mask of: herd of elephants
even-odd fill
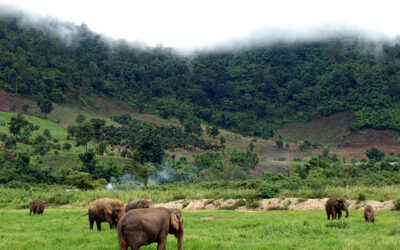
[[[182,250],[182,243],[184,230],[183,219],[180,209],[170,209],[162,207],[155,207],[151,199],[138,199],[130,201],[125,207],[123,201],[106,198],[102,198],[94,201],[90,204],[87,214],[89,218],[90,229],[93,230],[94,221],[96,223],[98,231],[101,231],[101,222],[109,222],[110,229],[117,228],[119,248],[125,250],[129,247],[133,250],[139,249],[142,246],[157,242],[157,250],[166,249],[167,235],[172,233],[177,239],[178,250]],[[325,207],[328,219],[340,219],[342,215],[342,211],[346,211],[346,219],[349,215],[348,208],[346,201],[342,198],[333,197],[327,200]],[[39,198],[30,202],[29,206],[30,210],[30,214],[42,214],[46,204]],[[364,209],[364,217],[366,222],[374,223],[374,215],[374,208],[368,204]]]

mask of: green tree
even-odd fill
[[[23,128],[29,125],[29,122],[25,120],[23,116],[20,114],[16,115],[18,116],[14,116],[10,118],[10,122],[8,123],[9,127],[9,132],[17,138],[18,138],[18,135],[20,135]]]
[[[374,147],[372,147],[367,149],[366,148],[365,154],[368,158],[368,159],[372,160],[381,161],[385,158],[385,153],[382,151]]]
[[[127,171],[141,181],[144,185],[145,189],[147,189],[149,177],[157,171],[155,169],[150,167],[150,163],[140,163],[142,162],[135,160],[137,159],[133,159],[126,165],[125,170]]]
[[[164,149],[165,145],[161,137],[160,132],[155,126],[150,125],[141,129],[138,134],[135,141],[135,148],[139,154],[141,162],[145,162],[160,163],[162,160],[165,153]]]
[[[93,128],[91,124],[87,123],[84,123],[77,126],[76,125],[76,130],[74,131],[74,135],[76,142],[76,146],[84,145],[85,147],[86,152],[87,150],[87,143],[91,140],[93,139],[95,133]]]
[[[79,124],[83,123],[85,121],[86,117],[84,115],[80,114],[76,117],[76,122]]]
[[[28,108],[30,108],[28,104],[23,104],[22,108],[25,113],[30,109]]]
[[[283,144],[284,144],[282,139],[280,138],[279,138],[276,140],[275,141],[276,146],[279,150],[283,148]]]
[[[43,114],[44,113],[46,115],[52,112],[53,108],[51,101],[47,99],[39,99],[38,101],[37,99],[37,104]]]
[[[201,135],[203,131],[201,127],[200,120],[193,117],[189,118],[184,121],[185,132],[189,133],[193,133],[199,136]]]
[[[213,138],[216,138],[214,137],[218,136],[219,132],[218,128],[214,126],[211,128],[211,129],[210,133]]]
[[[51,134],[50,130],[46,128],[45,130],[44,128],[43,134],[47,139],[48,140],[52,139],[51,138]]]
[[[220,144],[222,145],[226,143],[226,141],[225,137],[221,136],[220,139]]]

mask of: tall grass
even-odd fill
[[[33,187],[28,190],[22,189],[13,189],[0,187],[0,207],[15,208],[26,208],[29,202],[33,199],[39,198],[45,201],[48,206],[69,205],[79,207],[85,207],[91,203],[95,199],[106,197],[120,199],[126,203],[132,199],[141,198],[151,198],[156,203],[163,203],[175,200],[184,199],[226,199],[230,198],[239,199],[258,199],[258,190],[250,189],[220,188],[203,188],[199,185],[194,184],[190,185],[162,185],[145,190],[139,188],[113,191],[102,188],[94,190],[86,190],[68,189],[68,187],[56,186],[51,186]],[[303,188],[293,191],[283,190],[275,197],[284,198],[288,197],[307,198],[325,198],[334,196],[343,197],[347,199],[358,199],[361,195],[367,199],[382,201],[396,199],[400,199],[400,187],[326,187],[318,190]]]

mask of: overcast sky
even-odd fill
[[[326,27],[358,28],[391,36],[400,35],[400,1],[391,1],[383,0],[375,1],[329,0],[281,0],[267,1],[243,0],[239,1],[231,0],[142,0],[138,1],[130,0],[111,0],[107,1],[97,0],[0,0],[0,3],[10,4],[40,15],[47,15],[78,24],[85,23],[93,31],[115,38],[123,38],[130,41],[142,41],[151,46],[158,44],[171,47],[188,49],[198,47],[203,47],[234,40],[250,37],[265,30],[275,30],[298,35],[304,32],[321,32]]]

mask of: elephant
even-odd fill
[[[43,214],[45,206],[45,204],[42,200],[38,199],[34,199],[36,200],[33,200],[29,203],[30,213],[31,216],[32,212],[35,214]]]
[[[340,219],[342,215],[342,210],[345,211],[346,211],[346,218],[348,218],[349,214],[347,205],[345,199],[341,198],[333,197],[329,199],[328,199],[325,206],[326,211],[328,219],[329,221],[331,214],[333,220],[336,219],[336,215],[338,214],[338,219]]]
[[[98,231],[101,231],[101,222],[108,222],[111,229],[116,228],[117,224],[124,214],[124,203],[119,200],[115,200],[107,198],[103,198],[95,200],[91,203],[88,210],[88,214],[90,226],[90,229],[93,230],[93,225],[95,221],[97,226]]]
[[[137,200],[132,200],[126,205],[125,209],[125,213],[133,209],[148,208],[153,208],[154,206],[152,199],[135,199]]]
[[[367,205],[364,209],[364,215],[365,221],[370,223],[374,223],[375,218],[374,213],[374,209],[371,205]]]
[[[167,234],[174,234],[177,239],[178,250],[182,250],[182,244],[184,229],[183,220],[181,212],[179,209],[170,209],[162,207],[158,207],[156,208],[134,209],[127,212],[117,225],[118,238],[120,249],[125,250],[129,247],[133,250],[137,250],[142,246],[157,242],[157,250],[166,250]]]

